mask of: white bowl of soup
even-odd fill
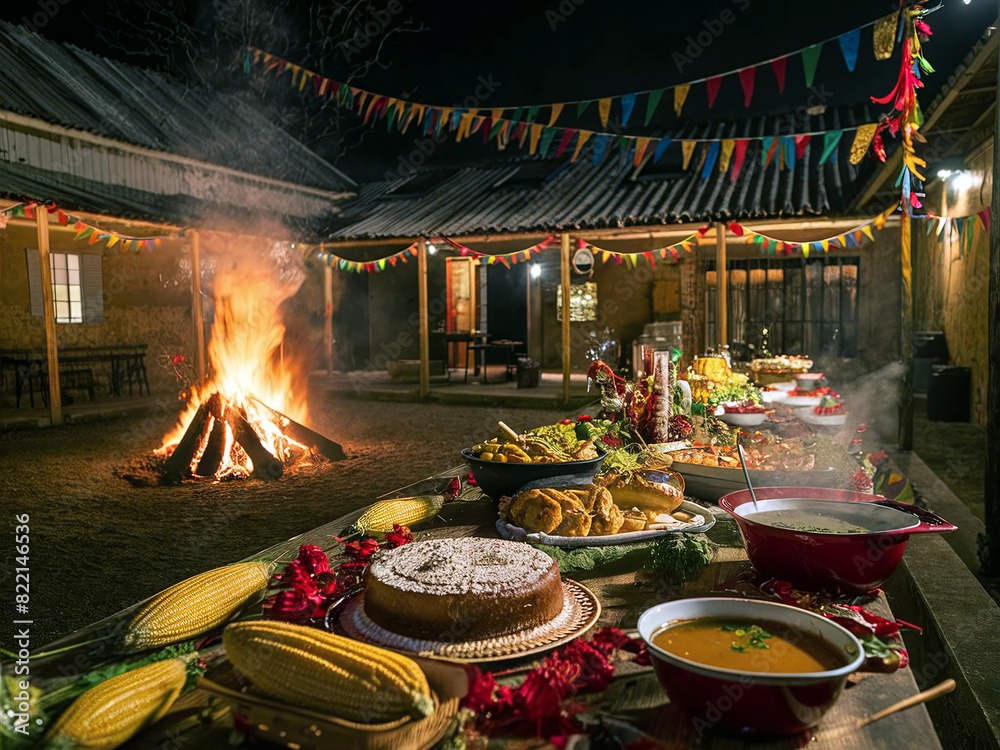
[[[865,658],[861,642],[842,626],[804,609],[766,601],[715,597],[682,599],[657,605],[642,613],[636,626],[651,655],[654,671],[671,702],[690,714],[698,736],[715,731],[746,736],[791,736],[815,727],[839,696],[849,675],[861,666]]]

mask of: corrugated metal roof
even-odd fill
[[[263,176],[332,191],[352,190],[354,183],[341,172],[234,96],[199,90],[155,72],[113,61],[74,47],[55,43],[23,28],[0,22],[0,107],[42,121]]]
[[[575,164],[567,161],[545,181],[506,190],[500,182],[511,176],[526,159],[507,160],[485,165],[463,166],[419,196],[405,190],[405,184],[411,177],[391,177],[363,185],[356,199],[343,206],[340,226],[330,233],[329,240],[385,239],[424,236],[456,236],[514,232],[545,232],[558,229],[602,228],[837,214],[846,210],[859,179],[859,169],[849,164],[847,157],[855,126],[876,120],[878,114],[865,104],[812,114],[796,113],[790,123],[790,115],[759,117],[733,123],[712,123],[683,134],[679,138],[733,138],[846,129],[836,156],[820,166],[823,136],[815,136],[805,148],[804,158],[780,171],[777,157],[765,169],[762,158],[762,141],[750,142],[742,171],[735,182],[717,170],[702,180],[700,162],[706,149],[698,148],[688,171],[681,170],[679,145],[671,145],[661,164],[645,176],[614,153],[595,167],[586,152]],[[418,176],[446,166],[442,165],[418,171]]]

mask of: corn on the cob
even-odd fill
[[[81,748],[87,750],[110,750],[119,746],[139,731],[162,717],[180,694],[186,679],[185,662],[180,659],[171,659],[143,666],[107,680],[84,692],[66,709],[49,731],[45,746]]]
[[[444,495],[391,499],[379,501],[370,506],[356,522],[357,529],[365,533],[387,533],[392,531],[394,522],[409,527],[433,518],[441,509],[444,503]]]
[[[394,720],[405,716],[424,717],[435,709],[425,674],[413,660],[391,651],[323,631],[279,621],[253,621],[230,624],[223,633],[223,644],[230,660],[261,691],[281,701],[358,722],[377,723]]]
[[[126,649],[133,651],[162,646],[195,637],[224,624],[252,597],[266,587],[269,579],[267,566],[259,561],[235,564],[207,571],[179,583],[157,594],[134,616],[124,635],[123,642]]]

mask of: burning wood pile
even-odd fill
[[[277,277],[271,269],[247,270],[245,257],[239,266],[217,271],[214,283],[214,317],[208,351],[212,375],[205,385],[192,388],[191,399],[177,427],[166,436],[157,454],[167,458],[161,469],[162,481],[174,484],[190,477],[218,479],[251,478],[274,481],[282,477],[286,467],[318,456],[332,461],[346,458],[340,445],[305,426],[308,364],[296,361],[285,345],[285,328],[280,304],[295,293],[302,279]]]
[[[216,391],[202,402],[164,465],[163,476],[165,483],[175,483],[191,476],[220,479],[249,477],[275,481],[283,476],[285,463],[294,463],[312,454],[334,461],[346,458],[340,445],[251,397],[242,405],[224,398],[220,392]]]

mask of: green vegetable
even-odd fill
[[[709,563],[712,557],[712,546],[705,534],[693,534],[679,533],[662,537],[655,542],[651,551],[648,566],[655,579],[664,584],[675,585],[695,579]]]
[[[734,641],[731,645],[731,649],[738,652],[744,652],[747,648],[762,650],[771,648],[765,641],[774,637],[768,632],[759,626],[754,624],[725,624],[720,629],[725,632],[732,632],[738,638],[746,640],[742,641]]]
[[[642,542],[628,545],[612,545],[596,547],[581,547],[570,549],[563,549],[554,546],[537,544],[532,546],[544,552],[554,559],[558,564],[561,573],[567,573],[592,570],[600,566],[612,563],[632,555],[647,555],[653,546],[654,542]]]

